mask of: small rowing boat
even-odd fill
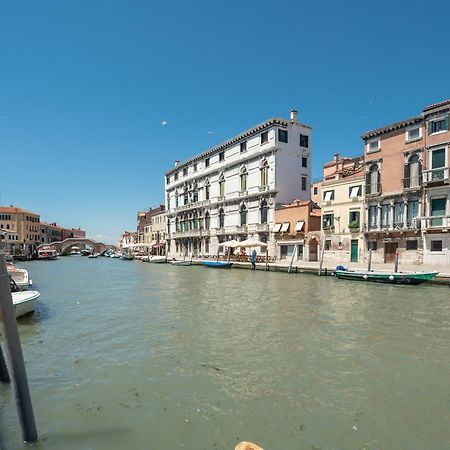
[[[397,284],[416,285],[424,283],[434,278],[439,272],[416,272],[412,273],[392,272],[352,271],[354,270],[335,270],[334,274],[337,278],[342,279],[360,281],[365,281],[382,283]]]
[[[173,260],[169,263],[175,266],[189,266],[191,265],[191,261],[189,260]]]
[[[232,264],[233,263],[221,261],[203,261],[202,263],[205,267],[214,268],[218,268],[227,269],[231,268]]]

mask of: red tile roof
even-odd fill
[[[38,216],[39,216],[39,214],[26,210],[22,208],[11,206],[0,206],[0,212],[3,213],[25,213],[32,214]]]
[[[447,105],[450,105],[450,99],[448,99],[437,103],[426,106],[423,110],[423,111],[427,111],[435,108]]]

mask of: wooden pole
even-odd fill
[[[5,360],[3,354],[1,347],[0,345],[0,382],[8,383],[11,381],[9,375]]]
[[[324,257],[325,247],[326,239],[324,238],[322,245],[321,255],[320,258],[319,270],[318,275],[321,276],[322,272],[323,261]]]
[[[295,255],[296,256],[298,244],[295,244],[291,260],[288,271],[289,274],[291,271],[294,259]]]
[[[372,249],[369,249],[368,263],[368,267],[367,271],[369,272],[371,271],[372,255]]]
[[[0,314],[3,324],[3,332],[5,339],[10,368],[13,387],[15,395],[17,408],[21,426],[23,439],[27,442],[34,442],[38,439],[35,421],[24,361],[17,325],[10,287],[9,278],[6,267],[4,254],[3,250],[0,250]]]
[[[397,247],[396,252],[395,263],[395,267],[394,272],[396,273],[398,272],[399,260],[399,250]]]
[[[268,261],[268,245],[266,245],[266,256],[265,267],[265,271],[268,271],[269,270]]]

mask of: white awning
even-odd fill
[[[280,223],[276,223],[273,229],[273,232],[276,233],[280,232],[280,231],[282,224]]]
[[[324,201],[330,201],[332,198],[333,191],[326,191],[324,194]]]
[[[360,186],[355,186],[351,188],[350,197],[350,198],[354,198],[359,196]]]
[[[288,222],[283,222],[282,227],[281,225],[281,230],[280,230],[283,234],[283,232],[287,232],[289,229],[290,223]]]
[[[295,227],[295,231],[298,232],[302,231],[305,222],[301,220],[302,221],[298,221]]]

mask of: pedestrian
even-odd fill
[[[253,249],[251,255],[251,260],[252,270],[255,270],[256,268],[257,253],[255,249]]]

